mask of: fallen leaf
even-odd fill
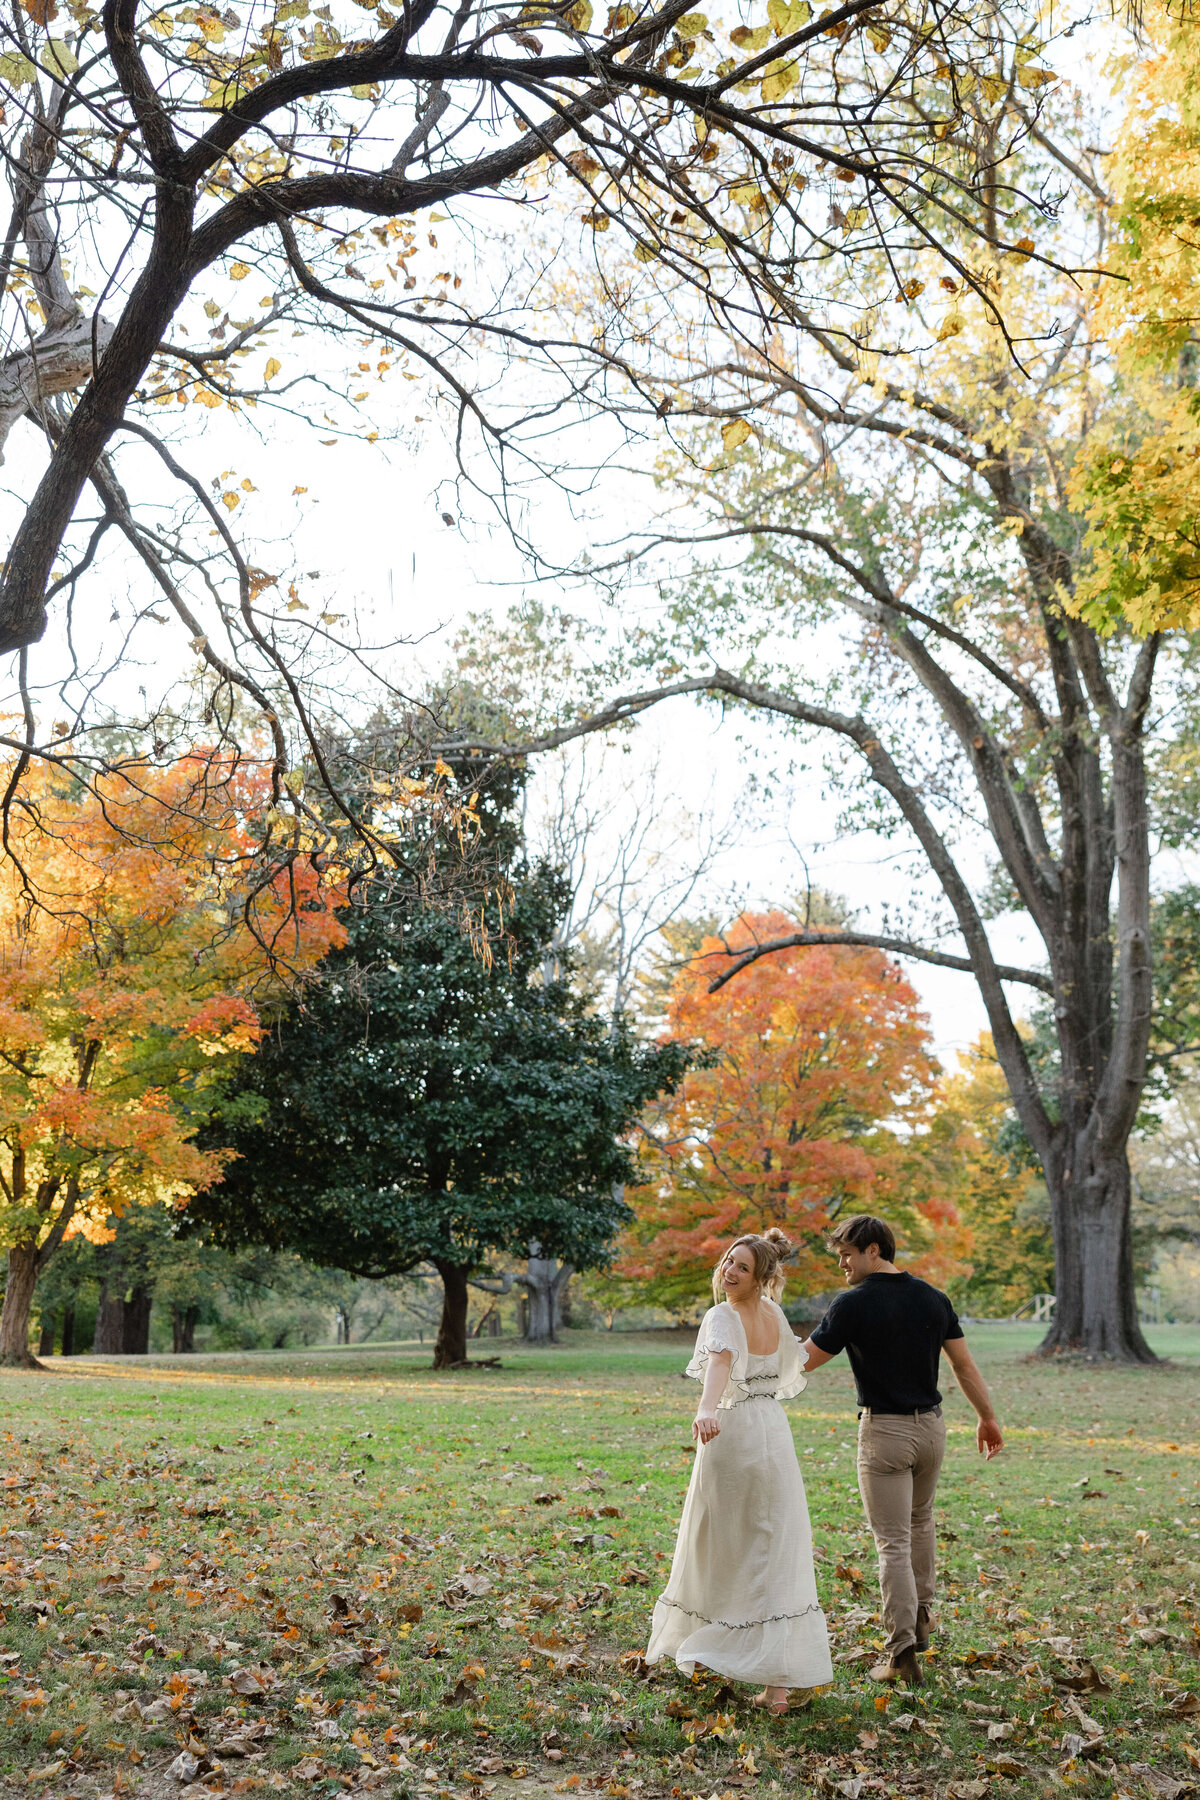
[[[1079,1672],[1063,1675],[1055,1675],[1053,1679],[1056,1687],[1075,1693],[1096,1692],[1104,1694],[1112,1691],[1110,1685],[1106,1683],[1091,1661],[1085,1660],[1079,1664]]]
[[[989,1782],[985,1779],[953,1781],[947,1787],[947,1800],[983,1800],[989,1790]]]
[[[1029,1773],[1027,1766],[1014,1757],[1006,1755],[1001,1755],[988,1761],[987,1767],[994,1772],[1008,1777],[1015,1778],[1023,1776]]]

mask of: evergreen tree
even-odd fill
[[[482,907],[495,956],[483,958],[458,919],[438,910],[388,905],[368,889],[344,915],[348,943],[328,960],[321,985],[290,1012],[244,1070],[213,1128],[239,1152],[221,1184],[195,1199],[188,1217],[227,1247],[259,1243],[368,1276],[396,1274],[430,1262],[443,1280],[444,1300],[434,1367],[465,1361],[468,1281],[493,1251],[529,1255],[531,1244],[582,1269],[605,1264],[612,1239],[631,1215],[618,1191],[638,1173],[626,1133],[649,1099],[676,1086],[689,1060],[684,1046],[639,1044],[621,1021],[598,1017],[571,985],[569,959],[559,979],[545,979],[546,954],[569,897],[559,874],[540,866],[522,869]]]

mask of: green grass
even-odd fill
[[[994,1324],[969,1333],[1009,1435],[1004,1457],[988,1466],[975,1457],[970,1411],[955,1390],[948,1402],[949,1450],[939,1495],[945,1578],[936,1651],[919,1694],[881,1695],[858,1660],[837,1662],[835,1685],[779,1723],[748,1709],[745,1691],[638,1667],[651,1604],[664,1578],[691,1463],[686,1338],[672,1334],[580,1335],[543,1353],[501,1342],[504,1367],[434,1376],[420,1347],[57,1363],[52,1376],[5,1376],[8,1429],[0,1565],[6,1676],[0,1777],[47,1797],[179,1793],[162,1771],[190,1743],[210,1793],[378,1791],[393,1796],[591,1792],[636,1800],[745,1793],[946,1794],[967,1781],[1019,1800],[1080,1790],[1172,1800],[1200,1770],[1200,1716],[1178,1710],[1180,1693],[1200,1693],[1200,1440],[1197,1418],[1200,1330],[1166,1326],[1149,1334],[1170,1365],[1145,1372],[1028,1363],[1038,1328]],[[854,1393],[840,1361],[823,1370],[790,1409],[820,1550],[818,1580],[839,1656],[880,1644],[872,1552],[854,1482]],[[1090,1735],[1054,1683],[1089,1659],[1109,1689],[1078,1698],[1104,1740],[1073,1758],[1063,1734]],[[231,1672],[261,1670],[260,1698],[230,1690]],[[144,1723],[139,1708],[166,1696],[168,1717]],[[1013,1729],[989,1743],[989,1724]]]

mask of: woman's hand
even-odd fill
[[[720,1428],[716,1412],[712,1410],[700,1409],[694,1419],[692,1429],[694,1442],[704,1445],[719,1435]]]

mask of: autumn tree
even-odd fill
[[[801,742],[827,745],[826,778],[845,798],[844,820],[909,848],[914,902],[889,930],[847,929],[839,938],[972,975],[1014,1107],[1046,1180],[1055,1248],[1056,1315],[1043,1348],[1132,1361],[1154,1360],[1136,1321],[1128,1143],[1139,1114],[1153,1036],[1151,855],[1174,744],[1190,722],[1188,646],[1085,617],[1071,603],[1081,571],[1092,567],[1068,493],[1072,469],[1114,399],[1111,360],[1089,327],[1105,274],[1063,284],[1049,266],[1067,236],[1099,265],[1112,210],[1085,100],[1064,92],[1020,151],[1026,183],[1069,186],[1072,202],[1053,229],[1029,219],[1019,254],[990,259],[963,242],[963,271],[920,270],[896,305],[885,260],[848,263],[823,317],[773,314],[754,350],[677,341],[674,396],[680,452],[657,472],[668,508],[606,568],[588,570],[620,599],[625,693],[586,710],[567,697],[548,730],[495,750],[520,756],[629,721],[668,699],[699,695],[772,718]],[[976,158],[983,201],[1013,220],[1001,154],[1029,113],[1016,78],[968,92],[947,72],[948,137]],[[1018,1024],[1031,996],[1048,996],[1056,1053],[1035,1069]],[[650,565],[672,604],[631,627],[628,571]],[[762,958],[830,938],[793,931],[727,961],[730,980]],[[1038,949],[1018,963],[999,954],[992,921],[1018,919]],[[1194,842],[1194,818],[1173,823],[1175,843]],[[1019,358],[1008,338],[1023,319]]]
[[[780,1225],[799,1247],[788,1281],[802,1292],[831,1286],[831,1265],[824,1234],[842,1211],[881,1210],[909,1229],[909,1249],[926,1249],[935,1234],[921,1214],[924,1201],[936,1220],[936,1198],[897,1179],[906,1160],[902,1134],[923,1119],[937,1071],[916,993],[893,961],[875,950],[815,947],[759,960],[740,980],[709,992],[730,954],[782,937],[797,922],[784,913],[742,914],[727,931],[708,936],[675,978],[669,1009],[669,1029],[676,1038],[705,1045],[710,1057],[686,1075],[678,1091],[646,1120],[647,1181],[629,1196],[637,1216],[622,1240],[619,1271],[634,1282],[636,1296],[674,1305],[701,1296],[722,1246],[739,1233]]]
[[[966,1235],[965,1268],[950,1284],[961,1311],[984,1316],[1010,1315],[1036,1293],[1053,1290],[1054,1252],[1048,1200],[1042,1176],[1017,1120],[1005,1078],[986,1032],[959,1057],[957,1070],[942,1077],[934,1091],[928,1124],[919,1144],[920,1163],[939,1193],[951,1203]]]
[[[225,1146],[196,1147],[208,1092],[232,1063],[254,1049],[281,968],[302,975],[342,936],[331,895],[313,868],[286,867],[271,881],[258,868],[253,845],[272,791],[265,762],[198,751],[163,770],[151,764],[86,789],[44,762],[28,771],[0,861],[0,1226],[9,1259],[0,1330],[0,1364],[27,1366],[30,1307],[37,1278],[70,1234],[103,1238],[112,1220],[141,1205],[175,1206],[195,1188],[219,1180],[229,1158]]]
[[[1117,358],[1113,399],[1072,471],[1071,492],[1088,521],[1083,570],[1072,603],[1095,627],[1107,632],[1126,620],[1137,632],[1200,626],[1200,343],[1196,299],[1200,270],[1200,55],[1194,10],[1187,0],[1156,0],[1142,15],[1143,36],[1138,46],[1115,60],[1112,76],[1126,107],[1109,168],[1113,219],[1106,266],[1116,278],[1098,292],[1091,326],[1110,341]]]

